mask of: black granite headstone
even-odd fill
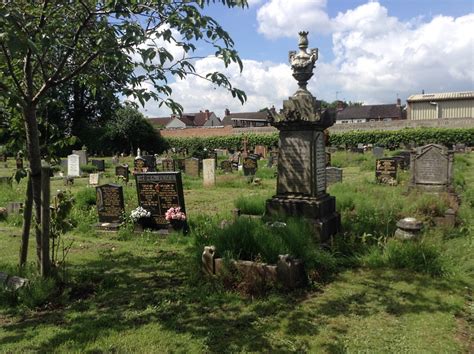
[[[101,159],[101,160],[92,159],[94,160],[91,160],[92,165],[96,166],[97,170],[101,172],[105,171],[105,160]]]
[[[156,172],[156,160],[155,156],[151,155],[143,155],[142,158],[145,159],[146,162],[147,172]]]
[[[124,211],[124,202],[123,191],[122,186],[114,184],[106,184],[96,187],[96,201],[97,209],[99,217],[99,222],[102,223],[119,224],[121,223]]]
[[[225,160],[221,162],[221,169],[226,173],[232,173],[233,171],[232,163],[230,161],[226,160]]]
[[[120,165],[116,166],[115,171],[115,175],[118,176],[116,177],[121,176],[125,182],[128,182],[129,180],[129,172],[130,174],[129,168],[127,164],[123,164],[125,165]]]
[[[165,214],[170,207],[181,207],[181,211],[185,213],[185,207],[181,172],[154,172],[152,173],[141,173],[135,174],[137,188],[138,202],[140,206],[151,213],[151,227],[157,229],[167,228],[169,223],[165,218]]]

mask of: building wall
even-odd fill
[[[222,123],[217,116],[213,113],[212,113],[208,119],[204,124],[203,126],[206,127],[218,126],[222,126],[223,125]]]
[[[176,118],[174,118],[166,125],[166,129],[173,129],[180,128],[184,128],[186,127],[185,123],[184,123],[180,120]]]
[[[474,100],[458,100],[434,101],[433,103],[427,102],[408,102],[409,107],[408,112],[408,119],[413,120],[435,119],[442,118],[474,118]]]

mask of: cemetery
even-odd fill
[[[278,132],[259,134],[248,133],[223,137],[163,138],[153,131],[151,140],[134,140],[134,135],[149,134],[149,125],[140,133],[117,134],[115,145],[91,149],[74,141],[49,155],[47,143],[34,150],[27,119],[28,154],[2,148],[0,167],[0,352],[315,352],[334,353],[357,352],[472,352],[474,261],[474,153],[474,128],[405,129],[398,131],[354,131],[332,134],[329,130],[335,123],[335,110],[322,106],[308,87],[318,56],[318,49],[309,49],[308,32],[298,32],[298,51],[289,51],[289,64],[298,89],[281,103],[281,110],[265,109],[270,123]],[[227,88],[239,99],[246,95],[231,86]],[[221,33],[205,21],[198,26]],[[225,81],[220,77],[211,82],[220,85]],[[46,85],[54,85],[57,74]]]

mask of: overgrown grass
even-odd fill
[[[257,215],[262,215],[265,211],[265,205],[266,201],[270,197],[263,195],[257,195],[253,194],[251,195],[242,195],[237,198],[234,202],[236,208],[240,209],[242,214]]]

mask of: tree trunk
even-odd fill
[[[50,257],[49,253],[50,217],[50,170],[49,166],[43,166],[41,170],[41,186],[42,192],[41,194],[42,198],[41,213],[41,274],[44,278],[50,275],[51,267]]]
[[[36,105],[31,102],[27,102],[24,108],[24,116],[27,145],[29,164],[30,162],[30,177],[32,185],[32,193],[34,205],[36,244],[36,249],[38,264],[38,268],[41,268],[42,243],[41,232],[41,158],[39,141],[38,126],[36,116]]]
[[[19,262],[21,268],[26,264],[28,251],[29,236],[31,224],[32,212],[33,199],[32,192],[32,182],[30,176],[28,176],[28,180],[25,205],[23,217],[24,219],[23,223],[22,238],[20,250],[20,260]]]

